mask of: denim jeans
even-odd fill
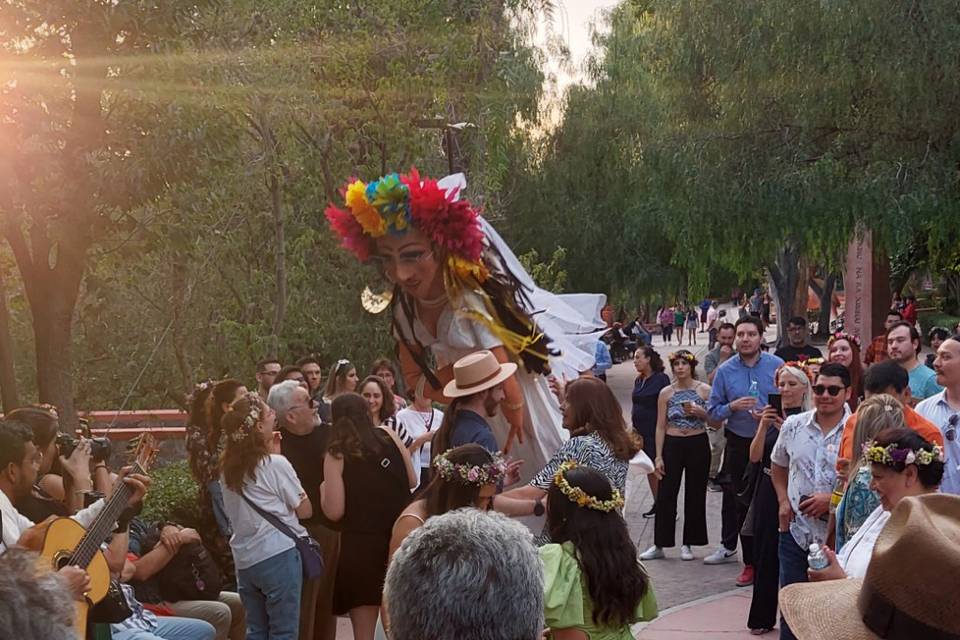
[[[111,640],[215,640],[215,628],[206,621],[188,618],[160,616],[158,620],[157,626],[153,631],[133,630],[111,631]]]
[[[779,533],[779,546],[778,551],[779,561],[780,583],[781,589],[790,584],[808,581],[807,572],[808,565],[807,560],[808,550],[804,549],[797,544],[791,533],[788,531]],[[780,629],[780,640],[794,640],[795,638],[781,614]]]
[[[247,616],[247,640],[297,640],[298,633],[302,578],[300,554],[295,547],[237,572],[239,591]]]
[[[218,528],[223,536],[228,540],[232,535],[232,526],[225,512],[222,487],[218,480],[212,480],[207,483],[206,487],[210,495],[214,515]]]

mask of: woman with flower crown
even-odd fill
[[[570,460],[558,467],[549,491],[547,525],[552,543],[540,547],[539,552],[544,568],[544,592],[545,624],[556,636],[572,630],[577,638],[585,636],[591,640],[632,640],[630,626],[637,621],[651,620],[657,616],[657,605],[652,583],[639,561],[625,522],[620,513],[624,498],[601,473]]]
[[[257,509],[273,514],[298,536],[308,535],[299,520],[312,516],[313,507],[291,464],[279,451],[279,433],[274,431],[277,415],[256,393],[247,393],[233,402],[221,422],[227,440],[221,463],[224,507],[234,530],[230,542],[237,571],[239,593],[246,612],[248,638],[296,640],[298,632],[302,577],[300,554],[293,541],[260,514]]]
[[[708,416],[706,407],[711,391],[710,385],[697,380],[695,372],[698,361],[691,351],[681,349],[669,355],[670,366],[675,379],[671,384],[661,390],[658,399],[655,469],[660,481],[656,504],[654,544],[640,556],[645,560],[664,558],[663,548],[675,546],[675,536],[677,504],[681,481],[685,484],[683,537],[680,553],[681,560],[688,561],[695,559],[690,546],[707,544],[706,513],[706,492],[710,461],[710,446],[706,431]]]
[[[563,336],[589,333],[602,328],[560,298],[537,288],[496,232],[461,195],[465,182],[461,173],[438,181],[420,176],[415,169],[406,175],[390,174],[368,184],[355,179],[344,190],[345,209],[330,205],[325,215],[344,246],[364,262],[372,265],[394,286],[391,295],[392,332],[396,340],[401,368],[407,387],[443,403],[442,386],[452,379],[452,364],[461,357],[481,349],[490,349],[500,361],[520,364],[517,373],[505,383],[506,400],[493,427],[502,448],[527,461],[531,469],[539,469],[564,441],[557,401],[550,392],[546,378],[552,367],[575,374],[592,366],[592,347],[585,351]],[[598,314],[601,297],[582,306],[595,306]]]
[[[829,564],[827,568],[817,571],[808,569],[808,576],[811,581],[864,577],[878,536],[889,518],[891,512],[903,498],[936,493],[943,477],[944,467],[944,456],[942,448],[929,442],[912,429],[905,428],[883,430],[864,450],[864,459],[869,463],[872,477],[870,486],[879,495],[880,503],[866,520],[838,553],[825,549]]]
[[[418,494],[417,499],[400,514],[393,527],[389,551],[390,558],[406,537],[431,517],[462,508],[493,509],[511,516],[533,515],[540,501],[513,499],[498,494],[498,486],[506,477],[509,468],[500,454],[492,454],[480,445],[471,443],[456,447],[436,456],[432,463],[434,472],[432,481]]]
[[[844,332],[835,332],[828,340],[828,361],[842,364],[849,369],[851,380],[851,395],[848,404],[851,412],[856,412],[858,404],[864,395],[864,372],[860,352],[861,343],[858,337]]]

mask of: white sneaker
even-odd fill
[[[683,544],[680,548],[680,556],[681,560],[686,561],[690,561],[694,560],[694,556],[692,551],[689,546]]]
[[[655,545],[653,545],[641,554],[640,557],[641,560],[646,560],[661,559],[665,558],[665,555],[663,549]]]
[[[731,551],[721,545],[715,552],[705,557],[703,563],[708,565],[717,565],[732,562],[738,562],[738,559],[736,550]]]

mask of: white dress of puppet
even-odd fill
[[[493,271],[508,269],[522,285],[526,298],[524,309],[532,318],[540,331],[550,337],[550,349],[558,353],[550,359],[552,374],[573,379],[581,372],[591,369],[595,363],[596,343],[606,326],[599,316],[607,297],[602,294],[553,294],[538,287],[494,228],[481,217],[480,222],[487,245],[496,248],[503,264],[486,264]],[[462,357],[479,350],[502,346],[502,342],[482,323],[469,316],[479,314],[489,317],[479,294],[464,290],[443,308],[437,324],[437,336],[431,335],[424,325],[415,317],[412,328],[397,304],[392,309],[400,336],[394,336],[408,343],[417,342],[427,348],[438,370],[450,365]],[[510,453],[513,458],[525,460],[520,478],[525,483],[538,472],[570,436],[563,427],[559,404],[544,376],[527,371],[522,362],[518,362],[516,377],[522,392],[524,405],[523,442],[513,441]],[[489,420],[501,449],[506,445],[511,426],[500,412],[496,417]],[[456,174],[440,180],[440,186],[447,189],[466,186],[463,174]]]

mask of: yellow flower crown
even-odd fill
[[[580,488],[571,486],[566,479],[564,474],[569,470],[579,466],[575,460],[570,460],[561,464],[554,475],[554,483],[561,491],[563,495],[580,507],[584,507],[603,512],[608,512],[620,509],[624,506],[624,500],[620,492],[614,488],[611,499],[603,501],[589,495]]]

